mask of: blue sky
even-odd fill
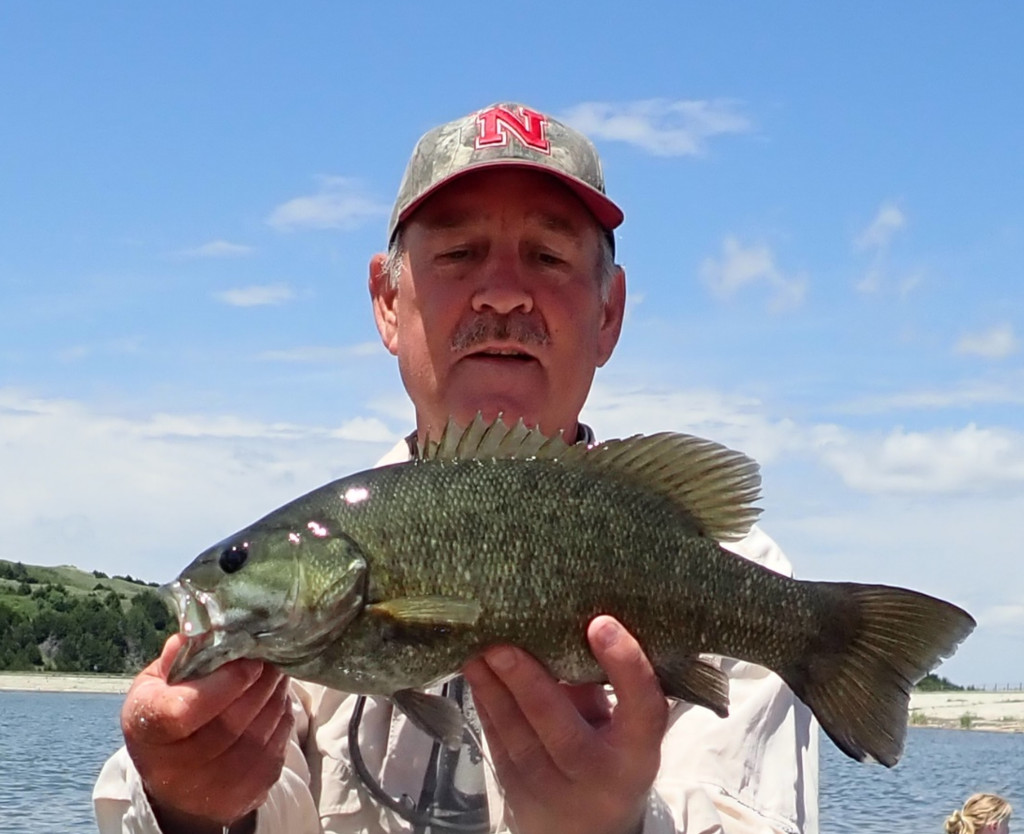
[[[0,425],[0,557],[168,580],[199,550],[308,488],[369,465],[412,425],[393,359],[379,345],[365,292],[368,257],[383,247],[387,216],[411,147],[423,130],[498,100],[518,100],[572,122],[590,134],[602,153],[609,191],[627,213],[617,243],[630,291],[628,320],[617,354],[599,376],[585,415],[601,437],[669,429],[704,435],[745,450],[763,464],[765,529],[779,541],[803,577],[903,584],[956,601],[976,615],[980,627],[940,672],[967,684],[1024,682],[1024,586],[1019,521],[1024,515],[1024,292],[1024,110],[1023,10],[1007,3],[777,4],[445,3],[443,15],[419,3],[20,4],[0,1]]]

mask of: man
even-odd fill
[[[161,656],[136,679],[121,712],[126,745],[105,766],[93,795],[101,832],[365,832],[424,830],[488,830],[488,825],[541,834],[571,832],[816,831],[817,733],[809,714],[774,674],[748,664],[718,659],[730,676],[731,714],[726,720],[694,705],[666,704],[650,665],[634,638],[613,619],[599,616],[588,626],[588,641],[616,693],[613,705],[601,687],[560,685],[530,655],[511,647],[493,647],[464,668],[472,700],[457,677],[448,692],[481,722],[500,789],[472,756],[441,749],[381,699],[362,699],[309,684],[289,683],[272,668],[256,661],[237,660],[194,682],[168,687],[165,675],[183,637],[170,638]],[[550,117],[520,105],[500,103],[430,131],[417,144],[399,192],[389,227],[389,251],[371,259],[369,285],[377,326],[416,409],[416,431],[381,462],[405,460],[416,445],[437,437],[450,417],[466,425],[477,412],[586,441],[593,435],[577,421],[597,368],[608,360],[618,339],[625,303],[625,276],[614,260],[614,232],[623,214],[606,195],[599,159],[588,139]],[[788,561],[765,535],[755,530],[735,549],[775,569],[789,571]]]

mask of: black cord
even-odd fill
[[[404,795],[402,800],[397,800],[385,791],[379,782],[368,770],[361,754],[358,743],[358,734],[367,696],[359,695],[348,726],[348,742],[351,761],[360,780],[373,797],[407,821],[417,826],[477,834],[481,831],[479,823],[463,823],[448,821],[428,812],[418,811],[408,796]]]

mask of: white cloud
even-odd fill
[[[627,293],[627,295],[624,313],[624,321],[630,321],[635,312],[645,302],[646,294],[639,291]]]
[[[395,443],[397,439],[392,431],[380,419],[359,417],[347,421],[331,432],[330,436],[337,439],[369,443]]]
[[[325,346],[304,346],[287,349],[265,351],[260,353],[258,358],[263,360],[315,364],[326,364],[337,363],[355,357],[362,357],[378,355],[386,352],[381,342],[364,342],[355,345],[331,347]]]
[[[896,291],[901,298],[906,298],[925,282],[925,274],[923,270],[919,270],[903,276],[896,282]]]
[[[876,264],[872,264],[868,268],[863,276],[855,285],[857,290],[864,293],[873,293],[878,292],[881,288],[884,275],[880,265]]]
[[[94,350],[91,346],[85,345],[75,345],[61,349],[57,353],[57,358],[62,362],[73,363],[82,361],[93,354]]]
[[[134,421],[127,430],[139,437],[170,439],[180,438],[199,439],[219,438],[224,439],[299,439],[309,434],[310,428],[284,422],[268,423],[226,415],[165,414],[160,412],[146,419]]]
[[[985,381],[969,381],[943,389],[904,391],[887,396],[865,397],[830,407],[834,411],[847,414],[870,414],[898,410],[933,410],[955,408],[969,408],[981,405],[1024,405],[1024,381],[1014,378],[997,382]]]
[[[407,394],[400,388],[389,393],[379,395],[367,404],[368,410],[383,415],[399,425],[406,427],[415,426],[415,410]]]
[[[978,613],[978,620],[985,626],[999,627],[1004,626],[1024,626],[1024,605],[997,605]]]
[[[763,404],[754,398],[706,389],[645,388],[621,382],[610,384],[600,379],[595,384],[583,414],[584,421],[592,424],[600,437],[621,437],[643,432],[674,430],[709,438],[744,452],[762,463],[775,460],[802,447],[804,442],[801,430],[790,420],[773,420],[766,415]]]
[[[875,293],[880,291],[886,283],[888,268],[887,264],[889,248],[895,235],[906,226],[907,219],[903,211],[892,201],[882,203],[871,223],[856,235],[853,242],[856,249],[869,255],[870,261],[863,275],[855,286],[858,291],[864,293]],[[923,274],[919,271],[896,280],[895,288],[899,297],[906,297],[923,282]]]
[[[965,355],[972,355],[990,359],[1002,359],[1016,352],[1020,346],[1011,324],[1003,323],[994,326],[985,331],[963,335],[959,338],[954,347],[954,353]]]
[[[887,247],[895,234],[906,225],[906,217],[900,208],[890,201],[882,204],[871,223],[857,235],[854,242],[856,247],[861,250],[877,250]]]
[[[1014,431],[996,428],[980,428],[972,423],[959,430],[909,431],[897,427],[885,436],[857,435],[851,432],[838,430],[818,443],[818,451],[823,462],[836,471],[851,488],[870,493],[915,493],[920,494],[970,492],[1003,489],[1010,485],[1024,492],[1024,436]]]
[[[0,479],[0,558],[43,564],[70,564],[111,573],[128,573],[153,581],[168,581],[202,549],[278,506],[325,482],[368,467],[399,437],[378,421],[356,418],[337,427],[266,422],[228,414],[156,414],[135,418],[91,408],[77,401],[38,398],[16,390],[0,388],[0,471],[19,475]]]
[[[730,236],[723,239],[721,258],[707,257],[700,265],[699,273],[703,282],[720,298],[729,298],[747,287],[757,283],[767,284],[773,292],[772,306],[777,309],[785,309],[797,306],[801,303],[806,291],[806,279],[803,275],[787,276],[776,266],[773,253],[769,247],[762,245],[743,246],[735,237]]]
[[[134,336],[114,339],[94,344],[81,344],[69,346],[58,350],[55,356],[62,362],[73,363],[82,361],[95,356],[119,356],[136,354],[140,352],[143,340],[139,337]]]
[[[747,132],[752,128],[749,120],[738,112],[733,102],[717,100],[685,100],[650,99],[621,103],[591,102],[578,104],[559,116],[566,122],[594,139],[603,139],[628,143],[659,156],[676,156],[697,155],[703,152],[708,140],[714,136]]]
[[[253,247],[234,243],[218,239],[197,247],[183,250],[178,253],[181,257],[196,258],[227,258],[247,256],[254,251]]]
[[[958,430],[909,431],[898,427],[883,435],[828,423],[800,424],[792,420],[772,418],[763,403],[754,398],[710,390],[641,387],[621,379],[611,383],[598,379],[582,416],[603,438],[670,429],[704,436],[745,452],[762,464],[793,464],[797,461],[819,465],[823,472],[835,472],[852,489],[865,494],[949,494],[1015,490],[1024,496],[1024,434],[1009,429],[980,427],[972,423]]]
[[[293,198],[275,208],[265,221],[280,232],[303,228],[352,230],[365,222],[388,214],[390,207],[378,202],[362,193],[354,179],[332,176],[321,178],[319,191],[315,194]]]
[[[227,290],[215,293],[215,297],[227,304],[239,307],[268,306],[278,305],[292,299],[295,295],[289,286],[281,284],[275,285],[255,285]]]

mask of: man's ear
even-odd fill
[[[369,266],[368,288],[371,297],[376,325],[383,343],[390,353],[397,355],[398,339],[397,288],[392,286],[390,277],[385,269],[386,255],[381,252],[372,257]]]
[[[621,266],[617,266],[616,271],[611,280],[607,300],[603,302],[603,310],[602,319],[598,336],[598,367],[603,366],[611,356],[619,338],[624,317],[626,291],[625,284],[625,272]]]

